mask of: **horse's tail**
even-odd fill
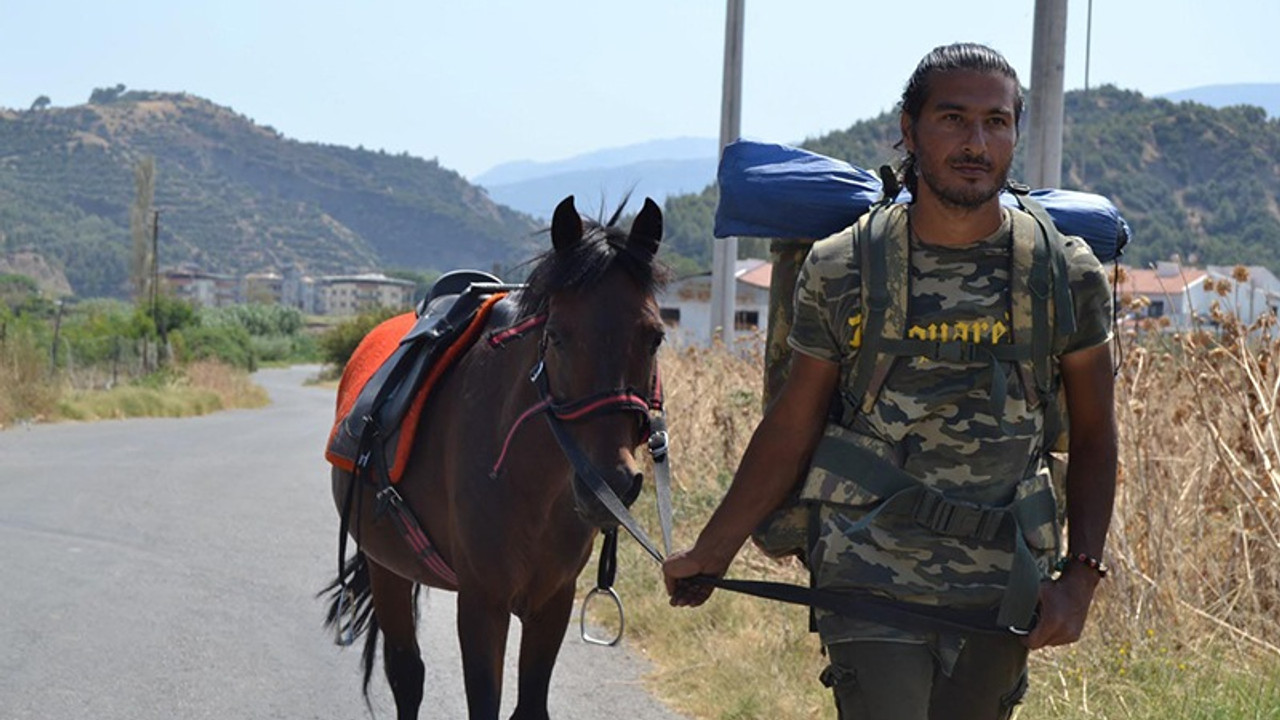
[[[317,597],[328,595],[329,603],[324,626],[334,632],[340,638],[345,635],[349,640],[345,642],[340,639],[340,644],[349,644],[361,635],[366,635],[362,656],[363,676],[362,690],[365,700],[369,703],[369,687],[374,667],[379,626],[373,610],[372,595],[368,563],[363,552],[358,552],[346,561],[338,577],[321,590]]]

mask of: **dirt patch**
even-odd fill
[[[25,276],[34,280],[45,295],[56,297],[68,296],[74,294],[67,277],[62,270],[52,265],[40,254],[29,250],[0,255],[0,274],[13,274]]]

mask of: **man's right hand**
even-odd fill
[[[828,406],[839,379],[840,365],[799,352],[793,354],[790,374],[781,391],[754,432],[728,491],[691,548],[674,554],[663,563],[663,573],[671,605],[695,607],[706,602],[713,589],[709,584],[688,580],[696,575],[723,576],[753,529],[784,500],[807,470],[810,458],[823,433]]]
[[[725,569],[713,573],[709,572],[693,553],[693,549],[673,553],[663,564],[664,580],[672,607],[696,607],[706,602],[715,588],[709,584],[696,582],[689,579],[695,576],[707,574],[720,575]]]

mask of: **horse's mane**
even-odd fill
[[[609,220],[605,222],[583,218],[584,235],[581,242],[564,251],[549,250],[535,257],[525,287],[519,294],[519,316],[524,317],[544,312],[552,292],[579,292],[592,289],[614,265],[622,268],[640,287],[645,294],[656,294],[670,279],[670,272],[664,263],[643,250],[628,243],[628,232],[616,225],[623,209],[621,204]]]

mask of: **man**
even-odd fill
[[[1107,570],[1100,560],[1113,505],[1116,459],[1109,293],[1103,269],[1078,239],[1064,241],[1074,323],[1053,326],[1052,353],[1070,427],[1070,460],[1065,481],[1069,551],[1052,580],[1057,524],[1037,542],[1030,522],[1009,523],[1007,509],[1048,482],[1046,417],[1056,404],[1020,370],[1010,347],[1017,265],[1009,258],[1030,217],[998,203],[1013,156],[1023,104],[1016,73],[1000,54],[981,45],[957,44],[935,49],[921,61],[903,93],[900,120],[905,159],[899,172],[914,201],[884,211],[908,248],[907,336],[950,339],[950,345],[972,344],[973,354],[897,357],[868,403],[850,393],[864,327],[860,245],[876,225],[867,221],[814,245],[798,281],[790,374],[752,437],[730,489],[691,549],[674,554],[663,566],[672,605],[693,607],[706,601],[711,588],[682,580],[697,575],[723,575],[746,538],[801,482],[801,498],[819,501],[819,539],[807,560],[817,585],[888,600],[920,618],[944,610],[977,611],[1020,606],[1013,590],[1020,547],[1035,554],[1024,626],[984,631],[815,611],[818,632],[831,663],[821,680],[832,688],[841,719],[929,720],[1009,717],[1025,691],[1027,649],[1074,642],[1081,634],[1096,585]],[[889,509],[874,480],[887,474],[912,478],[908,495],[960,510],[977,507],[975,521],[997,520],[983,533]],[[815,450],[837,440],[872,453],[874,462],[858,467],[815,467]]]

